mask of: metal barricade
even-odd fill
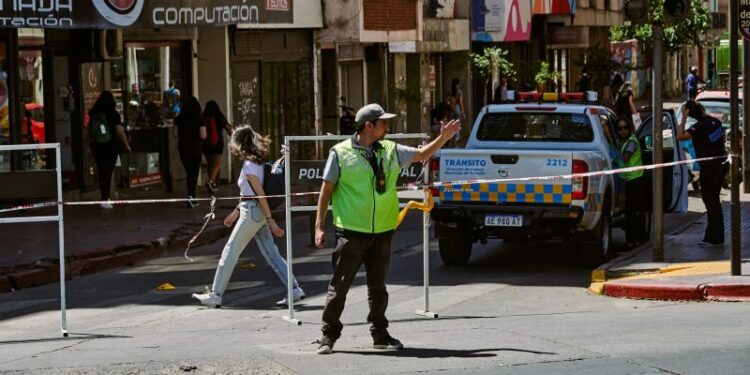
[[[11,217],[4,217],[0,218],[0,224],[25,223],[58,222],[59,248],[59,261],[60,295],[61,331],[64,337],[68,336],[66,313],[65,255],[64,246],[63,201],[62,189],[61,166],[61,149],[59,143],[49,144],[11,145],[0,146],[0,152],[9,151],[30,151],[46,149],[54,149],[55,153],[55,171],[57,186],[56,202],[57,210],[57,215],[43,216]]]

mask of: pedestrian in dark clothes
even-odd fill
[[[690,100],[683,105],[681,122],[677,129],[677,140],[692,140],[697,158],[722,157],[717,159],[699,162],[700,168],[700,184],[701,196],[707,211],[707,219],[708,223],[703,240],[700,245],[710,247],[722,247],[724,243],[724,223],[723,212],[720,200],[720,193],[724,178],[728,170],[728,166],[723,159],[727,154],[725,146],[725,136],[721,121],[711,116],[706,115],[704,107],[698,102]],[[688,115],[697,121],[690,129],[684,130]]]
[[[333,209],[333,223],[336,228],[336,246],[332,255],[333,271],[323,312],[322,337],[319,341],[318,354],[330,354],[343,328],[340,318],[344,308],[346,296],[360,266],[365,265],[370,310],[367,319],[371,324],[370,331],[375,349],[402,349],[402,343],[388,334],[388,321],[385,316],[388,300],[385,281],[389,268],[392,237],[397,225],[399,207],[396,186],[400,169],[408,167],[411,163],[427,160],[460,130],[460,120],[443,122],[438,137],[420,149],[397,144],[384,138],[389,130],[388,120],[397,115],[386,113],[378,104],[370,104],[359,110],[355,118],[357,132],[349,139],[339,143],[331,149],[324,172],[315,225],[315,245],[322,249],[326,244],[325,219],[330,201]]]
[[[196,190],[202,158],[202,142],[207,138],[207,132],[202,119],[200,103],[196,97],[192,96],[186,101],[179,114],[175,119],[175,127],[177,134],[178,142],[177,146],[180,158],[186,173],[186,181],[188,196],[187,206],[193,208],[198,204],[192,200],[196,196]]]
[[[118,155],[122,152],[130,152],[130,147],[120,115],[117,111],[114,96],[110,91],[102,91],[98,98],[88,113],[88,124],[90,137],[90,145],[97,167],[101,200],[105,201],[99,206],[106,209],[114,208],[110,202],[110,193],[112,186],[112,178]],[[103,142],[97,142],[98,137],[91,136],[94,131],[93,126],[97,126],[97,134],[109,134],[108,140]]]
[[[216,101],[211,100],[206,103],[203,113],[202,120],[207,132],[207,137],[203,143],[203,154],[205,155],[208,165],[208,180],[206,183],[207,190],[212,194],[216,193],[218,187],[216,183],[221,167],[221,163],[224,147],[224,143],[222,131],[226,131],[230,137],[232,133],[232,129]]]

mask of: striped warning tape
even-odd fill
[[[658,164],[624,168],[602,171],[549,176],[490,179],[463,180],[440,182],[436,182],[429,184],[411,184],[397,188],[400,190],[418,190],[426,188],[460,184],[481,183],[498,183],[528,181],[536,181],[566,179],[578,177],[586,177],[610,175],[641,170],[649,170],[699,162],[721,159],[726,159],[726,163],[731,163],[733,158],[739,158],[739,156],[730,154],[726,156],[699,158]],[[233,197],[185,198],[147,199],[126,200],[62,202],[51,201],[17,206],[0,210],[0,214],[11,212],[57,206],[60,203],[66,206],[80,206],[99,205],[107,203],[114,205],[149,204],[168,203],[184,203],[190,201],[201,201],[238,200],[242,197]],[[318,195],[319,191],[313,192],[303,192],[287,194],[291,197],[297,196]],[[257,196],[254,198],[281,198],[287,195],[267,195],[265,196]]]

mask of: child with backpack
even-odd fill
[[[262,255],[285,286],[287,286],[287,264],[280,254],[271,234],[281,238],[285,233],[272,218],[269,204],[265,198],[255,198],[269,194],[264,189],[265,178],[264,165],[267,159],[270,139],[257,133],[249,126],[242,126],[233,132],[228,146],[231,153],[244,161],[241,173],[237,181],[242,197],[238,207],[225,219],[224,224],[229,228],[237,221],[222,252],[216,271],[212,287],[204,293],[191,295],[205,306],[220,307],[233,270],[241,254],[251,239],[255,238]],[[299,286],[296,280],[292,277],[294,303],[305,297],[305,293]],[[282,306],[288,303],[286,297],[276,304]]]

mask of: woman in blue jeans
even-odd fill
[[[225,219],[224,224],[229,227],[237,221],[231,234],[222,252],[217,268],[212,287],[204,293],[191,295],[203,304],[209,306],[220,307],[223,296],[239,257],[251,239],[255,238],[262,255],[285,286],[287,286],[287,264],[281,256],[272,236],[283,237],[285,233],[272,218],[270,209],[265,198],[256,198],[256,196],[264,196],[263,185],[263,164],[267,158],[270,140],[254,131],[249,125],[235,130],[230,139],[229,148],[230,152],[244,161],[241,173],[237,181],[242,197],[238,207]],[[294,303],[306,295],[292,276]],[[286,297],[276,305],[287,305]]]

